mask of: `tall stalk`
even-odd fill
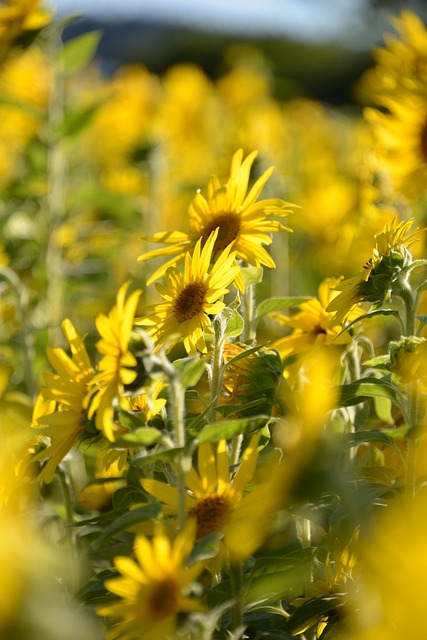
[[[65,189],[66,161],[63,146],[57,132],[64,119],[64,102],[65,90],[64,73],[55,61],[62,45],[61,38],[61,32],[56,29],[52,29],[51,53],[52,63],[52,80],[49,107],[47,139],[48,155],[48,191],[47,195],[48,229],[45,263],[47,283],[46,299],[49,324],[49,343],[54,344],[62,339],[60,327],[63,318],[64,298],[64,282],[62,250],[57,241],[57,233],[65,217]]]

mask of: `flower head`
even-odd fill
[[[116,304],[106,317],[103,313],[96,318],[96,325],[101,337],[96,346],[98,350],[103,356],[98,366],[98,371],[91,382],[85,401],[89,418],[96,414],[95,423],[97,428],[111,441],[115,440],[114,405],[116,398],[122,394],[123,386],[132,383],[137,376],[136,366],[137,362],[133,354],[129,351],[128,347],[136,309],[140,294],[139,290],[135,291],[126,299],[126,293],[130,283],[126,282],[119,290]]]
[[[396,281],[401,271],[411,263],[412,257],[408,249],[420,233],[419,229],[409,233],[413,220],[399,222],[395,217],[391,223],[387,223],[381,232],[375,236],[376,241],[372,256],[366,264],[359,275],[342,281],[334,288],[341,293],[331,301],[326,310],[330,312],[335,312],[335,323],[342,324],[349,314],[354,311],[356,306],[364,302],[371,302],[377,308],[390,298]]]
[[[215,454],[210,443],[201,443],[198,449],[198,472],[193,467],[186,475],[186,516],[196,522],[196,540],[212,532],[218,531],[223,533],[218,556],[211,561],[210,566],[216,572],[226,562],[239,562],[251,555],[261,544],[266,534],[265,527],[265,518],[273,510],[275,502],[274,493],[268,485],[260,484],[249,493],[245,492],[253,479],[258,459],[258,435],[254,434],[244,452],[240,465],[232,476],[229,469],[230,462],[225,439],[219,442]],[[145,478],[140,481],[144,489],[164,504],[164,515],[177,517],[179,500],[177,488],[154,479]]]
[[[83,431],[87,419],[84,401],[89,385],[93,378],[93,370],[82,338],[75,329],[70,320],[66,319],[62,324],[63,332],[70,346],[71,357],[61,348],[47,348],[47,356],[49,361],[56,373],[48,372],[44,373],[45,386],[41,387],[39,396],[34,407],[32,425],[50,439],[50,444],[33,457],[33,461],[48,459],[40,474],[40,479],[46,482],[50,482],[57,467],[63,458],[70,450]]]
[[[339,284],[340,280],[335,278],[327,278],[319,285],[318,298],[313,298],[299,305],[299,311],[290,317],[276,312],[269,314],[281,324],[292,329],[290,334],[273,342],[271,347],[278,350],[283,359],[292,354],[304,352],[314,347],[333,344],[347,344],[351,338],[345,334],[340,335],[342,327],[336,320],[334,312],[327,311],[328,305],[337,294],[334,288]]]
[[[201,238],[196,244],[193,254],[187,253],[185,259],[184,276],[174,267],[170,267],[166,273],[166,286],[158,284],[156,286],[164,301],[152,307],[151,315],[137,320],[136,324],[149,327],[146,332],[153,337],[156,342],[155,351],[167,343],[169,349],[182,338],[187,354],[194,355],[197,351],[206,352],[205,331],[212,332],[210,315],[218,314],[225,306],[221,299],[228,291],[227,287],[235,278],[241,269],[235,262],[235,251],[230,253],[231,244],[222,250],[214,264],[210,267],[215,244],[220,230],[216,229],[209,237],[203,247]]]
[[[51,13],[43,9],[41,0],[8,0],[0,5],[0,54],[7,54],[9,48],[15,45],[21,36],[37,32],[51,21],[52,17]]]
[[[291,231],[271,216],[284,217],[291,211],[291,204],[279,199],[258,200],[262,190],[273,171],[273,166],[263,173],[247,193],[251,168],[257,154],[255,150],[243,160],[243,150],[239,149],[233,156],[229,180],[226,185],[222,185],[217,176],[213,176],[208,184],[208,195],[207,200],[199,190],[190,205],[188,215],[190,232],[158,233],[148,238],[149,241],[167,243],[167,247],[147,252],[140,256],[139,260],[143,261],[160,256],[174,256],[159,267],[148,281],[148,285],[166,272],[168,267],[182,261],[186,253],[200,240],[204,246],[214,229],[219,229],[211,257],[213,261],[231,242],[236,253],[236,258],[256,267],[263,265],[274,269],[275,263],[262,245],[270,245],[272,241],[270,234],[279,231]],[[236,272],[236,285],[240,290],[244,289],[243,276]]]
[[[135,560],[122,556],[116,557],[114,563],[121,575],[106,581],[106,588],[114,594],[119,596],[120,600],[100,608],[98,614],[104,616],[113,616],[120,619],[111,629],[108,634],[109,639],[134,640],[141,638],[148,640],[160,640],[177,631],[179,614],[188,612],[204,610],[198,600],[187,593],[203,568],[199,562],[189,566],[185,564],[194,543],[194,527],[191,523],[171,542],[163,531],[158,531],[151,541],[141,534],[135,538]]]

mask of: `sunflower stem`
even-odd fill
[[[178,520],[180,530],[184,527],[186,516],[186,497],[185,474],[185,448],[186,444],[185,431],[185,406],[184,397],[185,391],[178,378],[174,370],[169,373],[172,412],[172,419],[175,437],[175,443],[178,448],[182,448],[183,452],[177,462],[177,485],[179,500]]]
[[[399,296],[403,302],[405,307],[405,321],[406,335],[407,337],[415,335],[416,298],[408,282],[405,279],[400,285],[398,292]]]
[[[242,566],[239,562],[238,564],[231,564],[229,571],[230,578],[234,600],[231,610],[231,627],[233,631],[241,628],[243,620],[243,571]]]
[[[15,271],[4,265],[0,265],[0,276],[4,278],[12,287],[16,293],[17,305],[16,309],[18,320],[22,326],[21,331],[24,349],[24,372],[27,392],[31,399],[35,397],[37,386],[33,371],[33,363],[35,354],[34,337],[34,329],[27,319],[29,314],[29,306],[28,291]]]
[[[220,314],[214,318],[213,324],[214,330],[214,339],[212,349],[210,372],[211,401],[208,418],[211,423],[215,420],[215,409],[221,392],[222,386],[224,369],[223,364],[223,356],[226,324]]]
[[[64,286],[62,249],[57,241],[57,233],[65,217],[65,206],[64,191],[66,171],[66,160],[62,141],[58,138],[57,131],[64,119],[65,80],[63,71],[56,64],[50,97],[48,130],[47,135],[48,159],[48,184],[47,209],[49,217],[48,224],[48,236],[45,259],[46,263],[47,284],[46,299],[49,317],[49,327],[50,343],[55,344],[63,338],[60,328],[62,319],[64,303]],[[51,44],[52,48],[52,56],[55,60],[62,45],[60,30],[54,30]]]
[[[246,287],[246,290],[243,299],[244,325],[243,342],[250,342],[254,341],[256,336],[254,322],[255,298],[255,285],[251,284]]]

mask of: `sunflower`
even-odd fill
[[[114,563],[121,576],[109,579],[105,583],[106,588],[115,595],[120,596],[120,600],[100,608],[97,612],[100,616],[112,616],[120,619],[107,633],[107,639],[136,640],[143,638],[147,640],[159,640],[173,636],[178,626],[178,614],[204,610],[202,606],[195,598],[187,594],[203,568],[203,564],[197,562],[189,566],[185,564],[193,546],[194,541],[195,527],[189,524],[172,542],[162,531],[158,531],[150,542],[144,535],[138,535],[135,540],[135,560],[122,556],[116,557]]]
[[[5,3],[0,4],[0,57],[4,56],[8,51],[21,38],[30,34],[35,34],[52,21],[52,14],[44,9],[40,0],[6,0]]]
[[[294,353],[300,353],[317,346],[335,344],[347,344],[351,339],[346,333],[341,334],[343,327],[337,323],[334,312],[326,310],[329,304],[338,294],[334,289],[339,283],[341,279],[327,278],[318,286],[318,298],[313,298],[300,304],[298,312],[290,317],[274,312],[269,315],[279,323],[292,329],[290,334],[273,342],[270,346],[278,351],[283,359]]]
[[[47,348],[47,354],[48,360],[57,373],[47,372],[43,373],[46,386],[41,387],[39,396],[34,406],[32,423],[33,427],[42,429],[41,433],[50,439],[50,444],[32,458],[32,461],[48,459],[38,478],[46,483],[50,482],[58,465],[82,433],[87,419],[84,401],[88,388],[94,376],[93,370],[82,338],[77,332],[69,319],[65,319],[62,324],[63,333],[70,345],[71,357],[61,348]]]
[[[155,352],[167,343],[168,350],[182,338],[188,355],[194,355],[197,351],[207,352],[204,331],[212,333],[212,325],[209,316],[217,314],[226,306],[221,300],[228,291],[227,287],[238,275],[240,268],[235,262],[236,252],[230,253],[231,245],[223,248],[216,261],[209,271],[212,255],[220,231],[217,227],[211,234],[202,248],[202,238],[197,241],[192,255],[188,252],[185,258],[184,276],[174,267],[169,267],[166,273],[166,286],[157,283],[156,287],[165,300],[151,307],[152,314],[147,317],[139,318],[135,324],[149,327],[146,332],[156,340]]]
[[[265,171],[258,179],[248,193],[248,189],[251,167],[257,155],[256,150],[243,159],[243,150],[239,149],[232,158],[230,176],[227,185],[222,185],[217,176],[213,175],[208,184],[208,195],[207,199],[198,191],[189,208],[188,217],[190,231],[159,232],[147,238],[148,241],[165,243],[169,246],[144,253],[138,259],[142,261],[158,257],[173,256],[155,271],[146,284],[151,283],[165,273],[167,268],[183,260],[186,253],[200,240],[204,246],[214,229],[219,229],[212,255],[214,260],[230,243],[234,242],[233,248],[236,252],[236,259],[257,267],[264,265],[271,268],[275,268],[275,263],[262,245],[268,246],[272,243],[271,233],[290,230],[271,216],[283,217],[289,214],[293,205],[280,199],[272,199],[258,200],[262,190],[273,171],[273,166]],[[243,292],[244,286],[242,273],[236,272],[236,286]]]
[[[382,100],[383,104],[388,108],[388,112],[384,113],[372,108],[366,108],[364,114],[373,131],[376,151],[380,159],[389,172],[395,189],[411,197],[425,193],[427,174],[427,99],[426,94],[422,95],[402,92],[399,96]]]
[[[403,221],[399,222],[395,217],[391,222],[386,224],[381,232],[375,235],[376,242],[373,251],[372,256],[365,265],[359,275],[345,280],[336,285],[335,290],[341,292],[329,304],[326,311],[335,313],[335,320],[337,324],[342,324],[352,312],[356,312],[356,306],[366,301],[374,304],[375,308],[380,307],[392,294],[394,285],[402,269],[408,266],[413,258],[407,248],[417,239],[421,232],[420,228],[409,232],[414,220]]]
[[[122,394],[123,386],[132,383],[137,376],[136,366],[137,362],[135,356],[129,351],[128,347],[136,309],[140,294],[140,290],[133,292],[126,301],[126,294],[130,283],[126,282],[119,290],[116,304],[107,316],[100,314],[96,319],[96,326],[101,337],[96,346],[98,350],[103,356],[98,366],[98,371],[92,380],[85,401],[85,407],[88,407],[88,416],[90,420],[96,413],[95,423],[97,428],[105,435],[108,440],[113,442],[115,438],[114,405],[116,398]]]
[[[220,440],[215,454],[210,443],[200,443],[198,450],[198,472],[192,467],[186,475],[186,517],[196,522],[196,540],[201,538],[212,532],[223,532],[218,555],[211,561],[210,567],[216,574],[225,563],[241,562],[252,554],[261,544],[266,534],[265,520],[267,516],[274,509],[276,492],[267,484],[260,484],[249,493],[244,493],[253,479],[258,460],[258,434],[254,434],[251,438],[237,470],[232,476],[229,469],[230,461],[226,441]],[[148,477],[140,481],[143,488],[150,494],[164,504],[164,515],[177,517],[179,506],[178,489],[173,486]]]
[[[397,95],[403,90],[424,93],[427,81],[427,30],[421,18],[409,10],[402,10],[398,16],[392,16],[390,20],[397,33],[396,37],[387,32],[384,37],[385,46],[374,49],[373,54],[376,65],[363,74],[359,87],[361,97],[373,98],[376,103],[382,104],[384,97]]]

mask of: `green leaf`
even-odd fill
[[[324,596],[310,599],[297,608],[285,624],[285,629],[293,635],[297,635],[305,631],[310,628],[326,614],[335,610],[345,604],[342,596]]]
[[[182,455],[183,451],[183,447],[175,447],[173,448],[167,449],[145,455],[133,460],[132,464],[136,466],[140,466],[145,463],[148,462],[162,461],[166,462],[173,463]]]
[[[59,53],[57,61],[60,68],[65,72],[72,73],[83,69],[93,58],[97,49],[102,33],[101,31],[96,30],[80,35],[65,43],[63,47]]]
[[[282,557],[268,557],[257,560],[251,573],[251,582],[247,590],[246,603],[274,602],[285,598],[287,599],[299,596],[304,590],[304,585],[309,578],[312,566],[313,549],[303,549],[286,555]]]
[[[308,300],[312,300],[312,297],[303,296],[305,297],[284,297],[270,298],[260,303],[257,308],[256,313],[256,317],[258,320],[262,317],[273,311],[292,308],[296,308],[302,303]]]
[[[200,433],[198,437],[199,443],[208,442],[217,442],[224,438],[224,439],[228,439],[240,434],[248,430],[254,430],[264,425],[269,416],[252,416],[254,417],[222,421],[207,425]]]
[[[393,439],[386,433],[382,430],[376,429],[370,430],[363,430],[352,433],[346,434],[343,437],[343,444],[344,448],[350,448],[368,442],[374,442],[372,441],[381,442],[393,446],[394,446]]]
[[[342,385],[340,388],[341,394],[339,406],[351,406],[359,403],[371,398],[379,397],[388,399],[398,406],[404,414],[405,408],[402,396],[396,388],[390,383],[383,379],[371,377],[369,378],[363,378],[350,384]]]
[[[260,283],[263,278],[263,267],[245,267],[241,269],[241,270],[245,285],[246,286],[254,285]]]
[[[161,509],[161,505],[157,503],[148,504],[129,511],[120,517],[103,531],[97,540],[94,546],[96,550],[100,548],[105,541],[119,532],[124,530],[141,522],[155,519],[160,513]]]
[[[142,427],[117,439],[114,444],[116,448],[129,448],[148,447],[152,446],[160,441],[162,437],[162,433],[157,429],[150,427]]]
[[[387,355],[378,356],[364,362],[363,361],[363,366],[365,367],[380,368],[384,369],[390,362],[390,357],[387,353]]]
[[[185,389],[196,385],[206,369],[206,361],[198,356],[186,358],[175,360],[172,365],[176,368],[180,382]]]
[[[213,558],[218,554],[219,542],[223,537],[223,532],[216,531],[208,534],[199,540],[194,547],[188,559],[187,564],[192,564],[195,562]]]
[[[236,309],[232,309],[230,317],[228,320],[226,329],[224,333],[224,338],[228,339],[240,336],[244,329],[244,321],[242,317]]]
[[[363,320],[382,315],[385,316],[393,316],[400,319],[399,312],[394,309],[375,309],[377,310],[370,311],[358,317],[354,320],[346,325],[344,329],[337,335],[343,334],[344,332],[348,330],[356,324]]]
[[[66,113],[63,121],[57,131],[57,135],[59,138],[76,136],[79,133],[90,123],[100,104],[92,104],[85,108],[76,112]]]
[[[389,425],[394,425],[394,420],[391,412],[392,404],[390,398],[376,397],[374,399],[375,412],[378,418],[383,422]]]

